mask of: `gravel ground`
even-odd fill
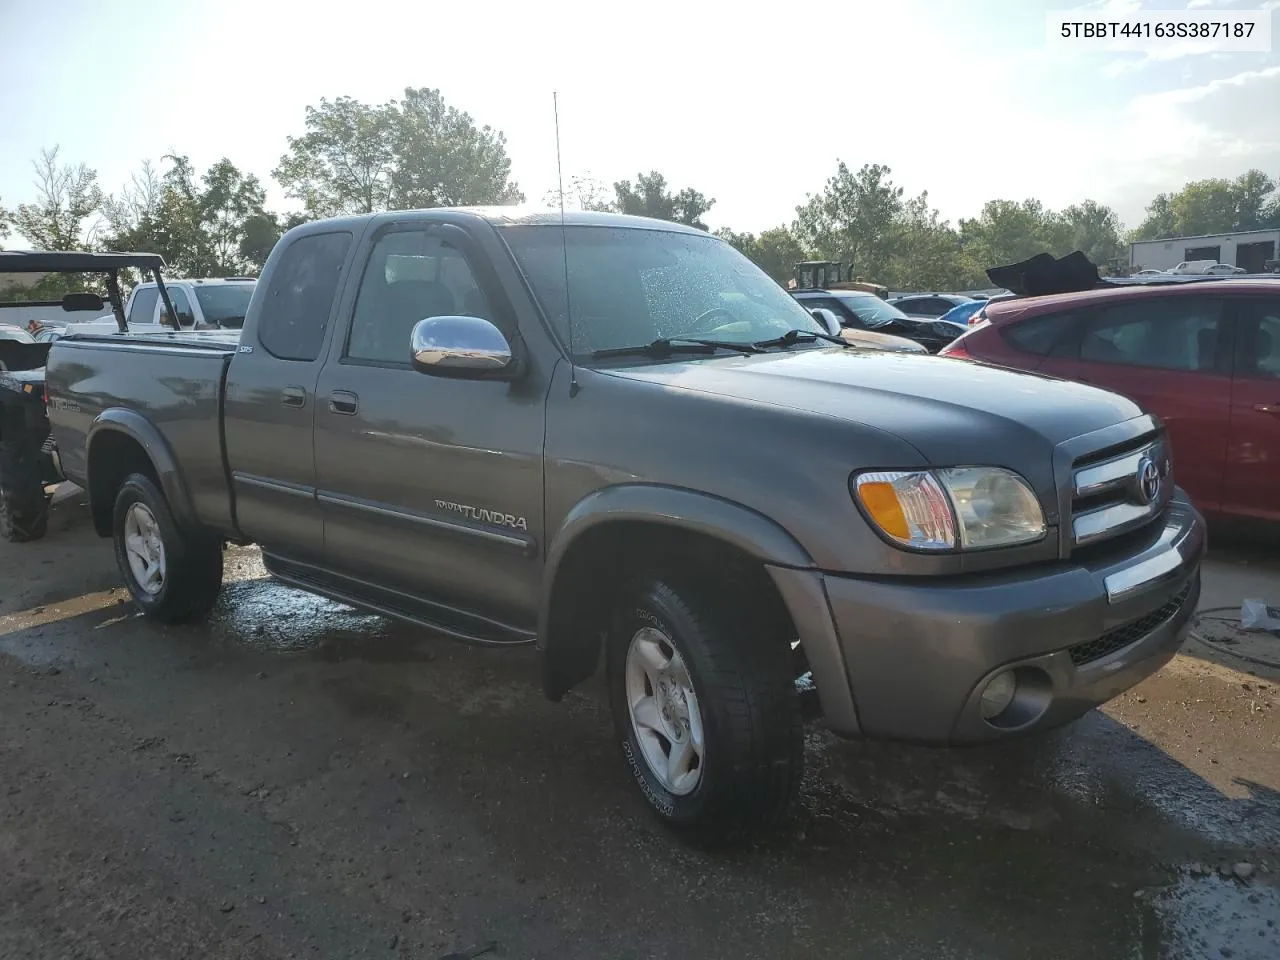
[[[531,652],[471,649],[272,584],[252,550],[230,550],[226,590],[211,624],[168,629],[142,621],[124,597],[108,543],[94,537],[79,495],[55,504],[49,537],[32,545],[0,544],[0,958],[435,958],[491,944],[497,958],[1026,958],[1275,958],[1280,955],[1280,676],[1280,639],[1232,643],[1219,627],[1138,688],[1064,731],[1014,746],[955,751],[840,742],[815,725],[807,736],[809,768],[800,812],[786,835],[754,849],[713,855],[676,844],[644,811],[619,758],[598,684],[554,706],[541,697]],[[1237,607],[1244,596],[1280,601],[1280,564],[1240,550],[1216,555],[1206,570],[1203,608]]]

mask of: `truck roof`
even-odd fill
[[[398,222],[443,220],[460,215],[477,217],[495,226],[532,225],[558,226],[561,222],[562,214],[560,210],[534,205],[447,207],[411,210],[399,210],[310,221],[295,228],[288,232],[323,232],[337,226],[357,227],[371,221],[381,224]],[[707,231],[679,223],[652,218],[621,214],[574,210],[567,210],[562,213],[565,226],[587,226],[620,227],[659,230],[709,236]]]
[[[204,286],[210,286],[237,283],[256,283],[258,278],[243,276],[233,277],[199,278],[164,278],[166,287],[182,284],[192,284]],[[154,281],[142,281],[136,287],[156,286]]]

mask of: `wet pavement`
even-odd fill
[[[0,544],[0,958],[435,957],[492,943],[499,958],[1172,958],[1280,958],[1280,672],[1264,661],[1280,652],[1280,642],[1254,636],[1242,645],[1213,626],[1154,678],[1068,729],[1014,746],[951,751],[838,741],[816,724],[807,735],[809,769],[797,818],[784,836],[750,850],[713,854],[679,845],[646,815],[618,756],[598,682],[554,705],[541,698],[532,652],[469,648],[270,583],[252,549],[230,550],[225,592],[211,624],[171,629],[144,622],[125,599],[108,542],[97,540],[77,496],[56,504],[48,538],[33,545]],[[1206,571],[1202,608],[1236,608],[1244,596],[1280,601],[1280,563],[1240,550],[1217,555]]]

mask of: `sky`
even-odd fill
[[[558,92],[564,176],[587,175],[607,183],[659,169],[675,189],[692,185],[717,201],[706,219],[710,226],[758,231],[792,221],[796,205],[820,190],[838,164],[884,163],[909,196],[925,191],[946,220],[976,216],[985,200],[1038,198],[1053,209],[1088,198],[1113,205],[1127,226],[1136,226],[1152,196],[1196,178],[1235,176],[1254,166],[1280,176],[1280,0],[1105,0],[1072,4],[1071,0],[816,0],[757,8],[718,0],[624,4],[490,0],[484,4],[366,0],[344,3],[249,0],[0,0],[0,203],[9,208],[33,199],[31,161],[42,148],[60,145],[62,159],[95,167],[104,190],[117,193],[143,161],[182,152],[201,170],[224,156],[263,180],[271,209],[297,207],[270,177],[291,136],[303,133],[305,106],[341,95],[376,104],[401,96],[406,86],[439,88],[447,102],[506,134],[515,179],[532,202],[557,184],[552,91]],[[1181,9],[1270,10],[1273,52],[1170,56],[1082,51],[1046,45],[1046,12],[1076,10],[1082,19],[1120,19],[1136,10]]]

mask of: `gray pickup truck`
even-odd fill
[[[1173,482],[1163,427],[1128,400],[1096,388],[941,358],[858,349],[830,335],[801,305],[729,245],[700,231],[658,221],[602,214],[557,215],[501,209],[398,212],[312,222],[287,232],[268,260],[241,331],[67,336],[52,345],[47,375],[52,425],[66,475],[86,488],[98,533],[113,537],[120,569],[138,606],[158,621],[190,621],[208,614],[220,590],[224,543],[259,543],[267,569],[283,582],[476,644],[537,645],[546,695],[556,701],[595,672],[601,658],[621,751],[647,804],[668,824],[703,838],[739,838],[774,827],[796,796],[804,760],[801,699],[812,686],[827,725],[839,735],[944,744],[996,742],[1066,723],[1153,673],[1178,649],[1198,600],[1204,521]]]

